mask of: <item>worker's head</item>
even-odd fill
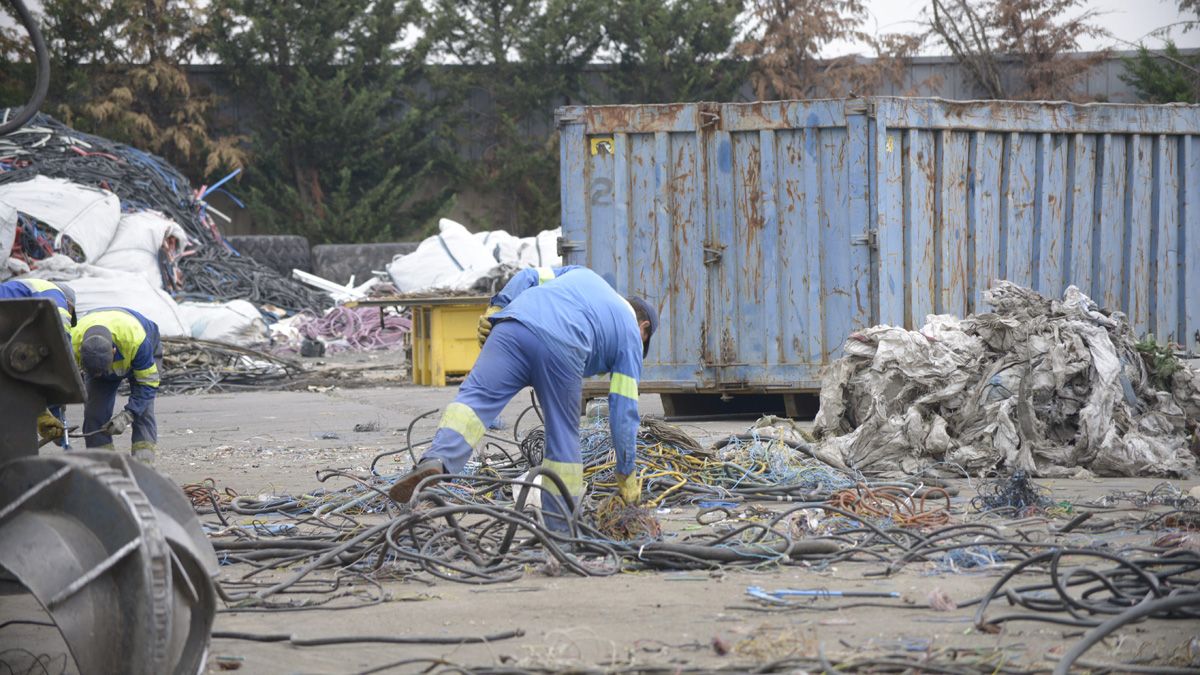
[[[67,303],[67,309],[70,315],[71,323],[72,326],[76,325],[77,318],[76,313],[76,295],[74,290],[68,284],[56,281],[56,285],[62,293]]]
[[[92,376],[101,376],[106,374],[110,371],[115,355],[116,350],[109,330],[101,326],[94,326],[87,329],[81,342],[80,351],[80,364],[85,372]]]
[[[643,358],[648,352],[650,339],[658,327],[659,318],[656,309],[641,297],[631,296],[626,298],[634,310],[636,318],[641,334],[643,345]]]

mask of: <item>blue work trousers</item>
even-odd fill
[[[122,378],[101,377],[97,378],[87,377],[85,383],[87,399],[85,403],[83,433],[88,434],[100,428],[111,419],[114,413],[118,389]],[[142,414],[135,416],[131,425],[132,433],[131,439],[134,449],[147,444],[152,448],[157,442],[157,427],[153,399],[146,407]],[[86,447],[91,448],[112,446],[114,437],[105,433],[96,433],[86,437]]]
[[[571,502],[576,508],[583,491],[582,465],[579,444],[579,424],[582,395],[583,364],[567,362],[557,356],[527,327],[515,319],[496,322],[474,366],[461,386],[455,401],[446,408],[431,446],[422,459],[438,459],[449,473],[460,473],[490,426],[509,401],[526,386],[533,386],[545,418],[546,448],[542,466],[556,473],[564,483]],[[549,480],[543,478],[541,500],[547,526],[558,531],[566,531],[570,514],[560,489]]]

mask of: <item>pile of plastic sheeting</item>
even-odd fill
[[[931,314],[919,332],[883,325],[852,334],[845,345],[843,357],[831,365],[823,381],[820,410],[814,426],[820,456],[842,466],[872,474],[935,472],[947,475],[1022,470],[1034,476],[1185,476],[1194,471],[1197,459],[1191,446],[1200,414],[1200,373],[1177,360],[1164,372],[1154,361],[1145,343],[1138,344],[1123,313],[1103,311],[1072,285],[1058,301],[1005,281],[983,295],[995,311],[964,317]]]
[[[557,229],[541,232],[536,237],[518,238],[503,231],[472,233],[455,221],[443,219],[439,222],[439,233],[424,240],[413,253],[396,257],[387,269],[395,288],[402,294],[441,293],[493,295],[519,269],[532,266],[559,266],[563,263],[557,252],[557,239],[561,231]]]
[[[218,190],[232,175],[211,186],[194,189],[177,170],[158,157],[122,144],[77,131],[44,114],[37,114],[26,126],[0,138],[0,263],[0,278],[39,268],[44,260],[59,254],[94,267],[140,275],[154,288],[165,290],[174,297],[210,301],[241,299],[290,311],[328,307],[331,303],[325,296],[237,254],[223,240],[212,216],[219,215],[204,199]],[[0,109],[4,119],[12,111]]]

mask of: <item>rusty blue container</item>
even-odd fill
[[[997,280],[1007,279],[1055,296],[1074,283],[1104,306],[1125,310],[1137,332],[1175,341],[1194,351],[1200,341],[1200,107],[1008,102],[954,102],[937,99],[871,98],[866,99],[714,104],[564,107],[557,114],[561,136],[562,248],[566,263],[586,265],[613,279],[619,290],[644,295],[659,307],[663,324],[645,362],[643,392],[797,392],[817,389],[822,366],[837,358],[844,340],[856,329],[880,323],[919,327],[929,313],[963,314],[986,310],[981,293]]]

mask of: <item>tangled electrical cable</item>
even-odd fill
[[[769,501],[792,502],[827,500],[836,490],[855,485],[856,477],[837,470],[803,452],[807,448],[772,437],[751,435],[731,437],[718,444],[714,449],[698,452],[689,449],[694,443],[678,443],[676,430],[664,437],[655,434],[654,427],[643,428],[638,437],[636,466],[645,490],[651,494],[645,504],[653,507],[703,503],[707,501]],[[581,433],[580,443],[585,479],[592,483],[595,493],[615,492],[615,460],[607,420],[599,417],[591,419]]]
[[[260,351],[228,344],[199,339],[167,336],[162,338],[163,356],[160,391],[174,393],[214,392],[275,387],[300,377],[306,372],[302,365],[294,361]]]
[[[295,496],[222,498],[210,490],[201,509],[222,522],[210,527],[221,562],[239,565],[239,577],[222,583],[221,593],[232,611],[344,610],[386,601],[380,583],[386,579],[439,579],[470,585],[504,584],[536,571],[550,575],[606,576],[628,571],[676,571],[797,565],[819,570],[843,563],[864,563],[864,577],[889,576],[917,563],[934,572],[1003,568],[1005,573],[984,596],[954,600],[951,608],[975,611],[975,624],[985,632],[1011,621],[1045,621],[1110,633],[1118,617],[1197,620],[1200,608],[1183,598],[1200,597],[1200,553],[1184,545],[1187,535],[1171,528],[1172,520],[1141,521],[1141,526],[1155,531],[1154,543],[1102,549],[1086,547],[1091,538],[1120,526],[1087,510],[1062,523],[1052,511],[1014,521],[974,520],[988,515],[951,502],[953,490],[934,483],[872,482],[816,463],[798,443],[782,443],[766,434],[724,440],[717,448],[683,450],[675,431],[651,425],[639,431],[638,469],[649,505],[699,506],[696,527],[666,533],[635,520],[648,513],[622,512],[607,479],[614,453],[602,419],[590,422],[581,438],[588,488],[573,507],[578,515],[566,532],[547,527],[534,503],[537,491],[553,483],[561,495],[568,492],[556,475],[538,466],[546,445],[542,428],[521,433],[516,423],[511,439],[487,433],[486,448],[462,475],[431,477],[410,504],[397,505],[385,495],[393,477],[376,471],[380,458],[406,452],[412,460],[429,439],[413,437],[417,421],[437,412],[432,410],[408,425],[405,448],[378,455],[368,476],[325,470],[317,478],[352,481],[347,487]],[[735,608],[771,612],[809,611],[867,606],[942,609],[901,600],[843,603],[829,593],[830,608],[799,602]],[[972,664],[933,661],[928,672],[973,673]],[[1068,656],[1081,665],[1080,655],[1097,639],[1087,636]],[[991,663],[986,672],[1028,672],[1002,661]],[[785,503],[771,510],[752,503],[766,499]],[[1000,600],[1018,609],[1001,615],[994,610]],[[916,665],[894,660],[897,673]],[[1128,518],[1130,533],[1139,520]]]
[[[37,113],[28,124],[0,138],[0,184],[30,180],[38,176],[65,179],[83,185],[105,189],[119,196],[123,211],[157,210],[184,228],[194,247],[181,251],[166,251],[159,257],[166,288],[183,298],[211,300],[248,299],[256,304],[270,304],[290,312],[329,307],[333,302],[326,296],[234,252],[222,238],[209,212],[216,213],[203,198],[220,188],[232,175],[210,187],[194,190],[182,174],[163,159],[129,146],[73,129],[47,114]],[[30,259],[42,259],[54,249],[45,250],[46,236],[27,220],[22,221],[20,238],[23,254]],[[3,110],[5,120],[14,111]]]
[[[320,317],[307,312],[296,319],[295,327],[300,335],[305,338],[321,340],[331,353],[347,349],[363,351],[395,349],[401,346],[406,335],[411,329],[410,317],[393,314],[380,314],[377,309],[368,307],[352,308],[337,305]]]
[[[315,291],[293,280],[281,276],[274,270],[259,263],[251,258],[234,254],[219,245],[211,244],[186,253],[178,259],[177,265],[182,277],[182,285],[178,287],[176,295],[181,299],[208,301],[217,301],[233,299],[245,299],[257,305],[268,305],[290,312],[324,309],[332,305],[332,300],[326,295]]]
[[[1034,483],[1026,471],[1017,470],[1009,477],[999,477],[982,482],[979,486],[977,496],[972,499],[971,506],[978,511],[1001,511],[1023,515],[1028,515],[1039,512],[1053,503],[1046,489]]]

